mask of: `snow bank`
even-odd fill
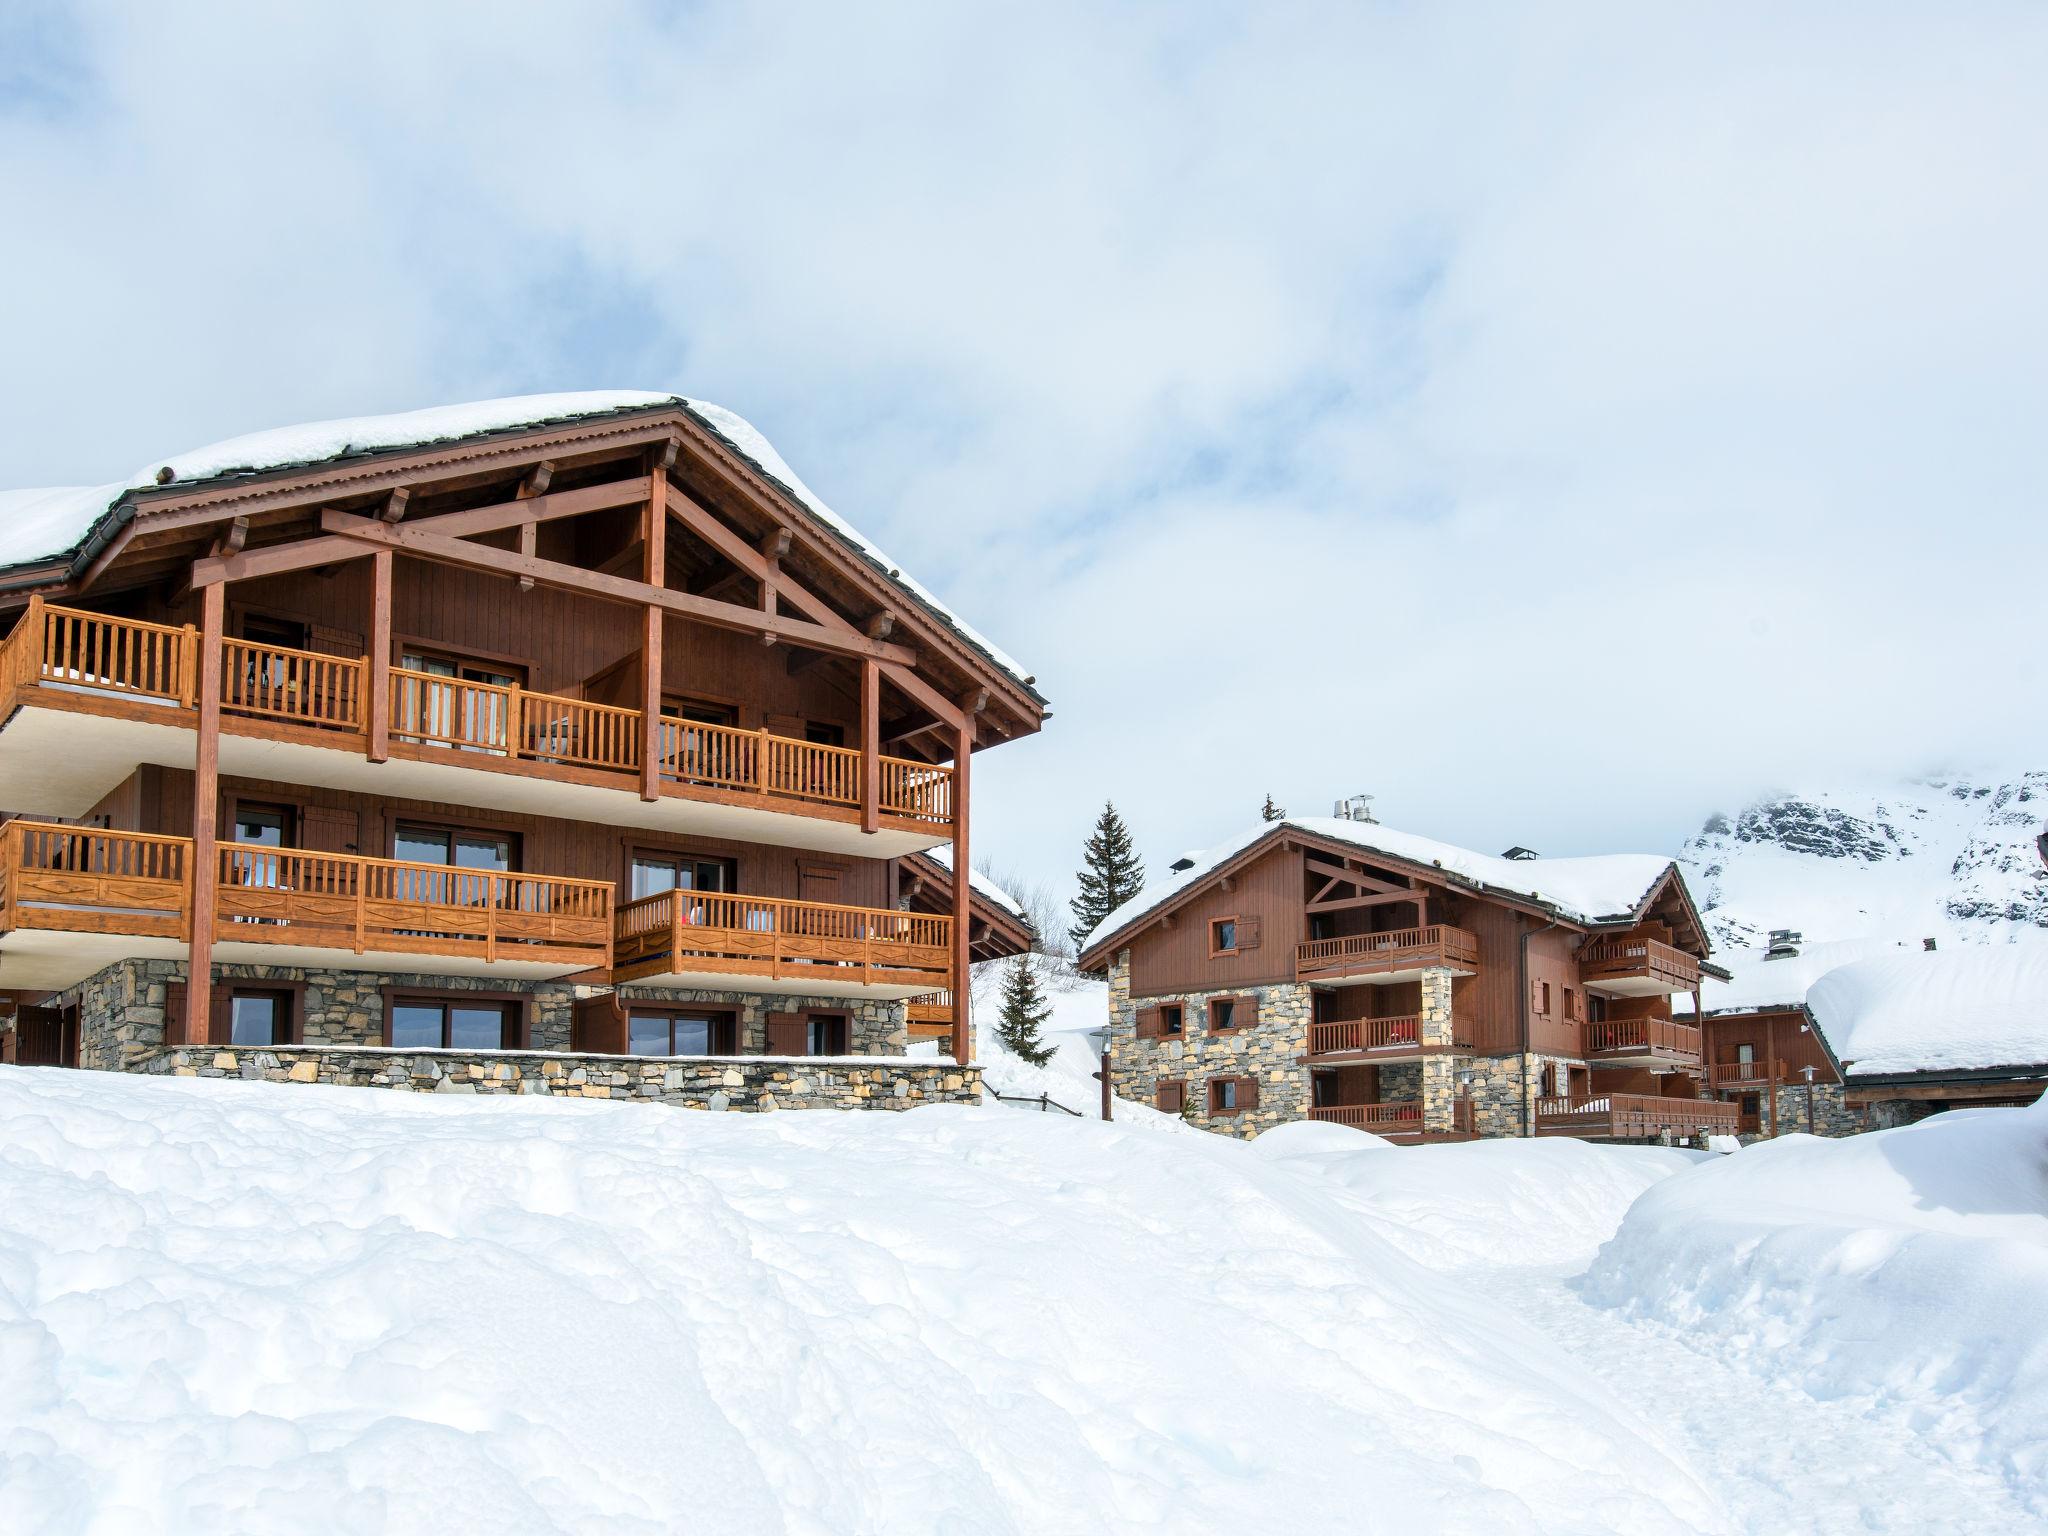
[[[1459,882],[1537,900],[1573,921],[1592,922],[1631,916],[1674,861],[1657,855],[1622,855],[1514,860],[1479,853],[1383,825],[1335,818],[1290,817],[1277,822],[1259,824],[1210,850],[1184,855],[1194,866],[1150,885],[1106,916],[1081,944],[1083,954],[1127,924],[1158,907],[1265,838],[1293,829],[1360,849],[1443,870]]]
[[[1600,1146],[1568,1138],[1468,1142],[1405,1151],[1345,1128],[1305,1124],[1268,1131],[1252,1144],[1256,1151],[1322,1177],[1341,1189],[1343,1202],[1362,1213],[1379,1233],[1417,1261],[1441,1271],[1490,1266],[1584,1265],[1614,1232],[1628,1209],[1644,1191],[1708,1158],[1709,1154],[1675,1149]]]
[[[1727,983],[1710,976],[1702,978],[1702,1001],[1708,1014],[1801,1007],[1812,985],[1832,969],[1858,961],[1924,950],[1921,939],[1865,938],[1802,943],[1797,953],[1770,960],[1765,946],[1716,950],[1713,961],[1731,974]],[[1671,997],[1674,1013],[1692,1012],[1691,994],[1679,993]]]
[[[1868,1398],[1911,1415],[1922,1437],[1957,1457],[1999,1467],[2029,1506],[2048,1519],[2048,1335],[2042,1307],[2048,1296],[2048,1106],[1948,1113],[1907,1128],[1839,1140],[1795,1136],[1757,1144],[1651,1189],[1635,1204],[1588,1274],[1588,1294],[1594,1300],[1705,1334],[1764,1375],[1786,1375],[1815,1396]]]
[[[1057,1117],[938,1108],[904,1114],[725,1116],[629,1106],[464,1099],[0,1068],[0,1528],[52,1536],[93,1531],[740,1533],[1425,1530],[1459,1532],[1693,1531],[1719,1523],[1709,1496],[1557,1351],[1450,1278],[1422,1270],[1286,1164],[1219,1137],[1163,1138]]]
[[[1960,946],[1939,952],[1916,950],[1842,966],[1819,978],[1807,996],[1809,1009],[1850,1078],[1898,1073],[1966,1070],[2048,1063],[2048,946]]]

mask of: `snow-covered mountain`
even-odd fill
[[[1679,854],[1687,880],[1707,915],[1716,948],[1760,946],[1772,928],[1792,928],[1817,941],[1871,936],[1925,937],[1964,942],[2048,942],[2048,880],[2034,843],[2048,814],[2048,771],[2034,770],[2007,777],[1950,774],[1879,787],[1766,797],[1733,816],[1714,814]]]

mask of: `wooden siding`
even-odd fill
[[[1705,1022],[1703,1058],[1709,1063],[1732,1061],[1738,1057],[1740,1045],[1752,1045],[1755,1061],[1777,1060],[1786,1063],[1785,1084],[1802,1085],[1806,1080],[1801,1069],[1809,1064],[1815,1068],[1815,1083],[1835,1083],[1841,1080],[1817,1034],[1807,1025],[1803,1010],[1796,1008],[1768,1012],[1708,1018]]]
[[[1235,875],[1231,892],[1214,884],[1176,911],[1171,928],[1154,923],[1135,936],[1131,944],[1131,991],[1137,997],[1235,988],[1294,981],[1296,945],[1305,937],[1301,864],[1299,853],[1276,847]],[[1224,917],[1259,917],[1261,939],[1257,947],[1234,955],[1209,955],[1210,923]]]

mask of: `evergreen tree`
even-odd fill
[[[1262,820],[1269,823],[1283,820],[1287,814],[1285,808],[1277,805],[1269,793],[1265,798],[1261,811]]]
[[[1005,977],[996,1032],[1007,1049],[1033,1066],[1045,1066],[1054,1053],[1042,1040],[1040,1030],[1050,1017],[1052,1010],[1043,993],[1029,951],[1015,957]]]
[[[1145,880],[1143,867],[1133,847],[1129,831],[1112,804],[1108,801],[1084,847],[1085,865],[1076,878],[1080,892],[1070,905],[1076,919],[1070,931],[1077,947],[1110,912],[1139,893]]]

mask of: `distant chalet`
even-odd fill
[[[969,959],[1017,952],[1030,936],[1013,903],[950,872],[967,866],[972,754],[1039,730],[1047,707],[1028,676],[812,494],[749,424],[719,408],[664,394],[529,397],[264,432],[146,466],[123,485],[0,494],[0,857],[0,991],[16,1006],[7,1059],[136,1071],[656,1099],[721,1108],[837,1104],[891,1107],[976,1093],[966,1001]],[[912,1035],[936,1037],[952,1059],[906,1058]]]
[[[1496,858],[1361,819],[1288,818],[1181,861],[1173,875],[1110,915],[1086,941],[1083,965],[1109,968],[1113,1064],[1118,1089],[1211,1129],[1244,1136],[1297,1119],[1357,1127],[1403,1142],[1557,1133],[1617,1140],[1693,1139],[1737,1130],[1738,1106],[1713,1097],[1698,1025],[1673,1017],[1673,994],[1696,994],[1712,968],[1705,928],[1674,862],[1650,856],[1545,859],[1519,847]]]

